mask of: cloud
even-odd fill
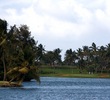
[[[50,46],[50,48],[54,48],[57,46],[59,47],[66,48],[66,46],[71,47],[74,45],[76,47],[80,45],[86,44],[90,44],[90,42],[94,42],[100,41],[100,44],[103,38],[107,38],[106,43],[108,40],[109,43],[109,39],[108,39],[110,31],[109,27],[110,19],[110,8],[109,3],[110,5],[110,0],[20,0],[14,1],[16,0],[10,0],[10,2],[7,2],[7,0],[2,0],[4,1],[0,1],[0,14],[0,18],[6,19],[10,25],[18,24],[16,25],[24,24],[28,25],[34,37],[37,38],[43,43]],[[52,43],[55,45],[52,47]]]
[[[84,8],[80,5],[74,0],[62,0],[58,1],[46,0],[41,0],[37,1],[33,0],[33,2],[29,1],[28,2],[20,0],[21,1],[15,1],[15,2],[12,0],[14,4],[18,4],[22,3],[22,5],[25,3],[27,3],[28,6],[29,2],[31,4],[27,7],[22,7],[19,12],[21,13],[19,15],[18,10],[18,9],[14,7],[15,8],[7,8],[5,11],[6,15],[5,17],[8,21],[8,22],[12,24],[14,23],[21,24],[25,24],[29,25],[31,30],[35,33],[36,32],[40,35],[50,34],[50,36],[63,37],[67,36],[68,34],[71,35],[79,36],[85,33],[86,29],[85,30],[86,26],[85,25],[91,20],[91,16],[92,16],[91,12],[85,8]],[[13,20],[10,20],[11,19]]]

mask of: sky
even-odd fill
[[[110,44],[110,0],[0,0],[0,18],[7,21],[9,25],[9,26],[13,26],[15,23],[18,27],[21,25],[28,25],[31,32],[31,35],[35,37],[34,38],[40,45],[40,43],[44,45],[46,50],[53,50],[59,47],[62,51],[62,55],[64,56],[66,50],[71,48],[73,50],[77,50],[78,48],[82,48],[82,46],[91,46],[92,43],[95,42],[97,46],[106,46],[109,42]]]

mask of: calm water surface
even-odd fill
[[[58,78],[46,77],[42,77],[41,80],[41,84],[39,85],[37,84],[36,86],[36,82],[34,80],[30,82],[25,82],[23,83],[23,87],[17,88],[0,88],[0,100],[110,100],[110,79],[99,79],[81,78]]]

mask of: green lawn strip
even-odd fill
[[[79,69],[67,68],[41,68],[40,71],[41,76],[43,74],[49,74],[47,75],[52,74],[79,74],[81,71]],[[84,69],[82,72],[83,75],[83,73],[87,73],[86,69],[85,71]]]
[[[41,76],[49,77],[47,76],[52,77],[66,77],[81,78],[110,78],[110,75],[105,73],[101,74],[90,74],[85,70],[81,70],[73,68],[67,67],[69,68],[49,68],[48,67],[40,69],[42,73],[40,73],[40,77]]]
[[[67,68],[44,68],[46,67],[40,69],[42,75],[44,72],[44,74],[48,74],[48,73],[52,74],[57,73],[64,73],[62,74],[66,73],[64,74],[70,74],[77,73],[77,75],[80,71],[79,69]],[[83,73],[87,73],[87,71],[85,70],[82,71]]]
[[[42,74],[39,76],[50,77],[65,77],[78,78],[110,78],[110,75],[105,74],[104,76],[100,74]]]

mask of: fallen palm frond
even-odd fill
[[[4,38],[0,44],[0,46],[6,42],[6,38],[5,40]]]
[[[25,67],[22,68],[18,70],[21,74],[27,74],[29,72],[29,68]]]

